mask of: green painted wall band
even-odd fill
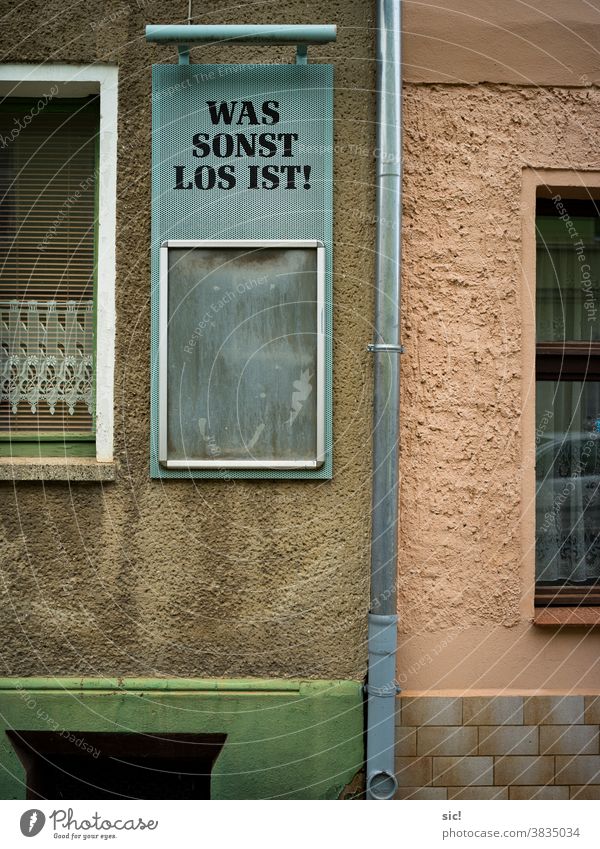
[[[321,692],[345,694],[355,693],[362,685],[358,682],[342,680],[322,681],[308,681],[276,679],[192,679],[128,678],[101,678],[45,677],[8,677],[0,678],[0,690],[78,690],[169,691],[272,692]]]
[[[0,730],[94,732],[159,734],[164,733],[226,734],[226,740],[211,774],[211,799],[263,799],[272,798],[317,799],[337,798],[363,765],[363,704],[361,683],[354,681],[286,681],[262,679],[204,680],[115,678],[97,679],[37,677],[0,679]],[[25,799],[25,771],[6,735],[0,732],[0,799]]]

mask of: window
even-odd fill
[[[167,733],[152,734],[73,731],[15,731],[5,732],[26,770],[27,799],[210,799],[211,770],[227,739],[225,734]]]
[[[536,254],[536,606],[598,605],[600,601],[600,204],[591,200],[567,199],[555,192],[551,198],[538,198],[536,210],[537,249]]]
[[[44,477],[44,468],[52,464],[52,479],[111,480],[115,473],[102,464],[113,460],[113,388],[114,376],[117,107],[117,68],[105,65],[0,65],[0,477],[32,479],[31,466],[20,470],[19,458],[48,458],[32,476]],[[97,463],[95,472],[77,471],[81,465]],[[64,473],[55,465],[63,461]]]
[[[95,260],[98,170],[99,96],[58,100],[5,98],[0,105],[0,339],[2,350],[2,392],[0,402],[0,453],[16,456],[70,454],[95,456]]]
[[[175,241],[165,242],[161,248],[160,347],[160,464],[169,469],[318,469],[324,461],[324,247],[319,241]]]

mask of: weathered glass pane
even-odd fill
[[[186,247],[169,249],[168,288],[167,454],[169,460],[277,460],[314,461],[317,450],[317,252],[315,248]]]

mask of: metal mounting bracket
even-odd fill
[[[275,45],[294,44],[296,48],[296,64],[304,65],[308,63],[307,49],[310,44],[323,44],[335,41],[337,33],[335,25],[189,25],[147,25],[146,30],[146,40],[150,42],[177,44],[180,64],[190,64],[189,50],[191,45],[202,43],[219,44],[232,44],[247,43],[259,45]]]
[[[304,65],[308,64],[308,46],[304,44],[297,44],[296,47],[296,65]]]
[[[405,351],[404,346],[401,345],[381,343],[371,343],[367,345],[367,349],[369,352],[376,353],[382,352],[403,354]]]

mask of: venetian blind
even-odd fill
[[[41,101],[6,98],[0,106],[0,334],[1,356],[0,434],[41,436],[94,435],[94,293],[95,225],[99,112],[97,98],[51,102],[39,109]]]

